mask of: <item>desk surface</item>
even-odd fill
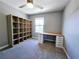
[[[48,33],[44,32],[42,33],[38,33],[41,34],[51,35],[60,36],[64,36],[62,34],[58,33]]]

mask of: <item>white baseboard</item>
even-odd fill
[[[0,47],[0,50],[9,46],[7,45]]]
[[[68,59],[71,59],[66,50],[63,46],[62,48],[66,54]]]

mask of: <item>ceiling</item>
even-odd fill
[[[50,12],[63,10],[63,8],[67,5],[68,1],[69,0],[33,0],[33,3],[36,4],[41,5],[39,6],[45,7],[43,9],[37,8],[35,7],[31,9],[26,7],[22,8],[19,8],[19,6],[20,6],[27,3],[25,0],[2,0],[2,2],[4,2],[9,5],[25,13],[29,15],[34,14],[48,12]]]

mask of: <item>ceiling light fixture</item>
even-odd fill
[[[29,8],[33,8],[33,3],[27,3],[27,7]]]
[[[27,8],[31,8],[36,7],[42,9],[43,9],[43,7],[37,4],[35,4],[34,5],[33,0],[26,0],[26,4],[21,5],[19,8],[23,8],[23,7],[27,6]]]

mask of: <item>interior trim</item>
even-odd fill
[[[71,59],[69,55],[64,47],[61,48],[64,50],[64,51],[68,59]]]
[[[8,43],[7,45],[0,47],[0,50],[5,48],[9,46]]]

